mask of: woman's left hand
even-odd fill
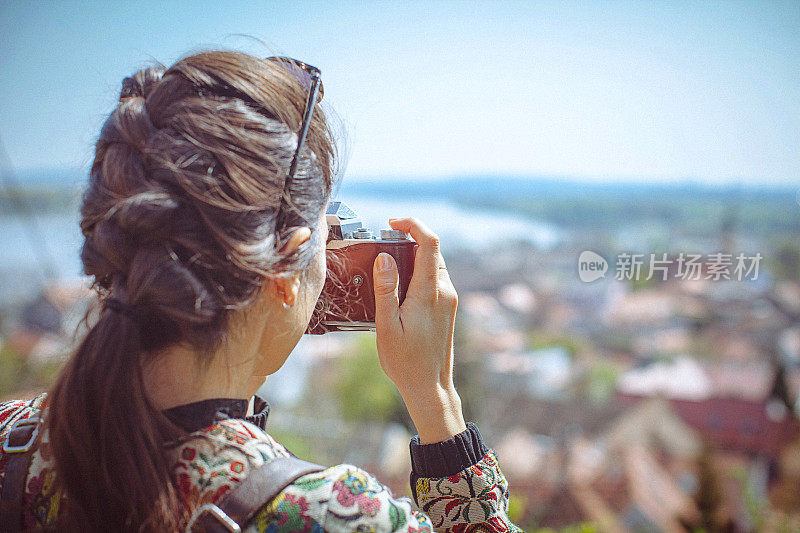
[[[403,304],[399,306],[397,265],[389,254],[381,253],[375,261],[373,277],[376,306],[376,330],[378,354],[383,370],[399,389],[423,443],[438,442],[466,430],[460,400],[453,383],[453,337],[458,297],[447,271],[440,249],[438,236],[423,223],[413,218],[389,219],[391,228],[409,232],[419,246],[415,256],[414,270]]]

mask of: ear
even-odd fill
[[[279,296],[283,299],[283,302],[290,306],[294,304],[300,285],[299,274],[295,272],[287,275],[279,275],[272,278],[274,284]],[[301,227],[294,231],[287,242],[281,250],[282,254],[289,255],[297,249],[302,244],[309,240],[311,235],[311,230],[307,227]]]

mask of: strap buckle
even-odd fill
[[[3,451],[7,453],[23,453],[28,451],[34,443],[38,435],[40,419],[37,416],[19,420],[13,425],[2,447]],[[11,441],[15,433],[20,433],[22,428],[26,426],[34,426],[28,439],[24,444],[18,445],[11,444]]]
[[[207,513],[214,517],[226,530],[232,533],[241,533],[242,529],[234,520],[219,507],[214,504],[206,504],[196,509],[187,525],[186,532],[191,533],[193,526],[199,521],[201,516],[205,513]]]

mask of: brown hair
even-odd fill
[[[46,422],[56,466],[57,480],[65,491],[66,505],[59,516],[60,528],[109,531],[175,529],[184,524],[192,509],[184,509],[175,492],[162,444],[181,435],[149,401],[144,391],[142,367],[155,351],[173,343],[187,343],[206,358],[224,341],[232,311],[252,305],[265,276],[307,269],[323,243],[316,224],[331,194],[334,144],[323,112],[316,109],[290,191],[284,191],[284,181],[295,149],[307,91],[282,64],[235,52],[214,51],[188,56],[167,69],[161,66],[144,69],[123,80],[119,103],[102,127],[81,210],[81,227],[85,240],[81,255],[85,273],[92,276],[101,304],[97,319],[52,388]],[[289,256],[279,253],[291,233],[300,225],[312,228],[312,238]],[[109,296],[129,303],[138,311],[144,324],[101,305]]]

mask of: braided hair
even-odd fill
[[[290,190],[284,190],[284,180],[296,146],[306,95],[305,88],[277,63],[235,52],[214,51],[188,56],[168,68],[157,66],[143,69],[123,81],[118,105],[102,126],[81,209],[81,229],[85,239],[81,254],[85,273],[93,277],[98,296],[97,319],[69,361],[51,391],[46,423],[59,485],[65,492],[67,505],[59,515],[60,529],[103,530],[147,530],[180,528],[192,510],[183,508],[175,491],[162,450],[163,443],[180,435],[178,430],[151,405],[144,391],[142,368],[159,349],[181,342],[208,358],[225,339],[233,311],[252,305],[266,276],[305,271],[324,242],[312,221],[319,219],[332,190],[335,147],[323,112],[315,112]],[[312,238],[288,256],[280,249],[299,226],[311,227]],[[136,312],[114,312],[121,304]]]

